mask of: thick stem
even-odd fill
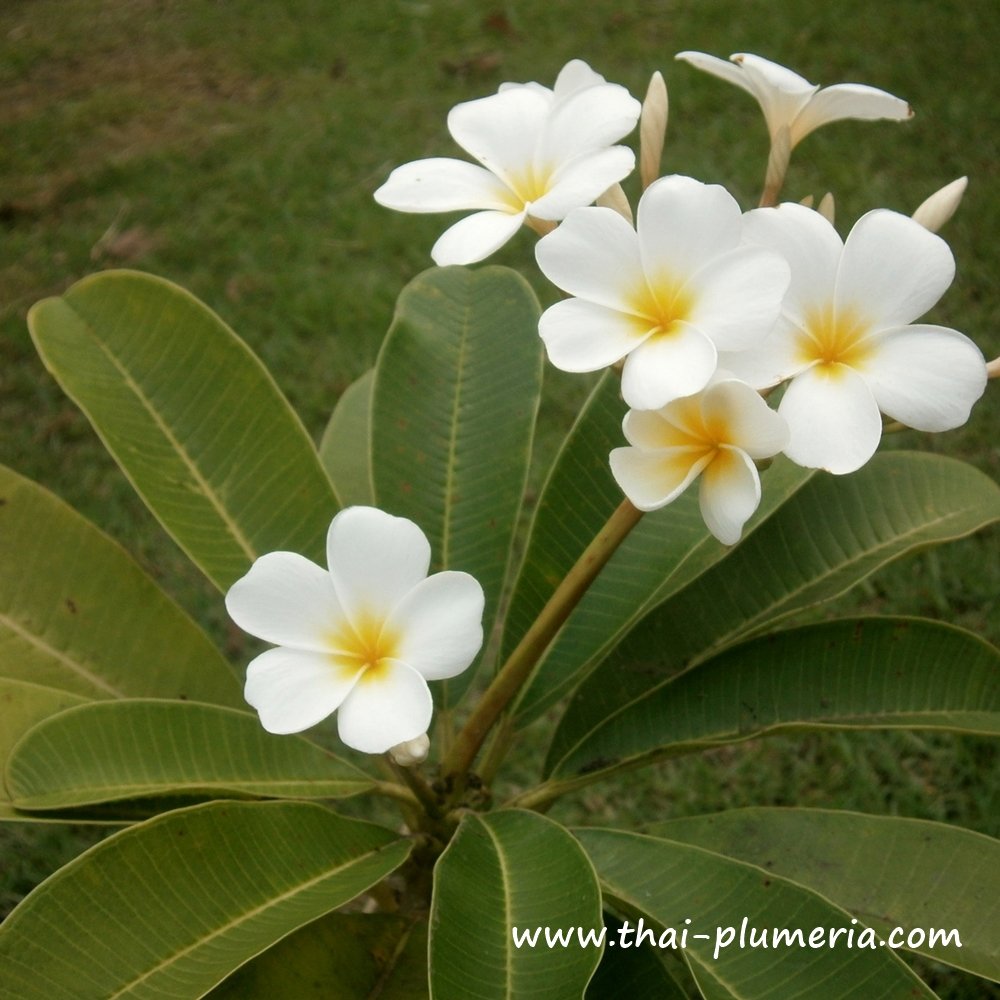
[[[626,499],[612,515],[602,530],[583,553],[553,594],[517,647],[497,674],[456,739],[443,763],[444,774],[463,775],[468,772],[488,732],[529,677],[534,667],[558,631],[611,556],[643,515]],[[496,767],[496,754],[492,754],[492,766]]]
[[[772,207],[778,204],[778,199],[784,183],[791,156],[790,134],[787,126],[782,126],[775,134],[772,139],[765,179],[764,189],[758,207]]]

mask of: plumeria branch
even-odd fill
[[[456,739],[442,765],[443,773],[461,775],[468,772],[486,736],[531,674],[534,667],[558,631],[612,555],[643,515],[630,501],[624,500],[562,581],[531,627],[497,674]],[[491,765],[494,769],[499,762],[497,755],[503,752],[499,748],[491,754]]]

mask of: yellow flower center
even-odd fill
[[[508,186],[510,190],[508,201],[512,209],[518,212],[522,211],[527,204],[538,200],[548,193],[551,183],[552,168],[548,166],[540,168],[530,166],[519,173],[510,177]]]
[[[388,629],[380,619],[370,615],[362,615],[353,626],[345,620],[330,636],[331,653],[330,658],[336,669],[348,677],[353,677],[361,671],[360,683],[375,681],[384,676],[388,668],[388,661],[396,657],[400,638]]]
[[[677,333],[681,325],[688,320],[694,306],[694,296],[683,287],[683,282],[670,276],[664,276],[655,281],[645,281],[630,297],[632,313],[635,318],[637,334],[644,337],[652,331],[652,336],[657,338],[668,337]]]
[[[853,310],[845,309],[836,312],[831,304],[809,313],[798,344],[801,360],[807,364],[817,364],[833,371],[835,365],[843,365],[858,369],[870,355],[870,348],[866,341],[869,324]]]

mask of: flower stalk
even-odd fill
[[[560,584],[525,635],[497,674],[457,737],[442,765],[444,775],[463,775],[468,772],[488,733],[529,677],[533,669],[559,630],[607,562],[643,515],[630,501],[624,499]],[[497,748],[491,755],[491,767],[495,770],[501,750]]]

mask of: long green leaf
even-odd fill
[[[971,633],[939,623],[917,619],[869,618],[833,622],[780,632],[733,647],[687,673],[663,683],[616,710],[566,748],[555,769],[559,775],[598,771],[647,756],[663,756],[743,740],[769,733],[820,727],[933,729],[1000,735],[1000,651]]]
[[[561,826],[535,813],[507,810],[480,816],[468,814],[435,868],[431,918],[430,963],[431,996],[436,1000],[484,1000],[540,997],[579,1000],[600,958],[599,947],[581,947],[574,933],[568,947],[547,948],[544,942],[516,947],[512,933],[545,927],[571,930],[576,927],[599,930],[602,926],[599,888],[589,862],[572,836]]]
[[[1000,982],[1000,942],[995,931],[1000,924],[1000,840],[942,824],[890,816],[875,816],[831,810],[754,808],[658,823],[648,830],[654,835],[691,844],[758,866],[814,890],[860,918],[886,939],[896,928],[915,933],[908,950]],[[931,928],[948,933],[956,931],[958,940],[930,939]]]
[[[0,767],[5,765],[12,749],[24,734],[40,721],[69,707],[83,703],[85,699],[64,691],[6,678],[0,678]],[[0,788],[0,820],[23,819],[14,809],[6,785],[2,784]]]
[[[537,333],[538,303],[528,284],[513,271],[495,266],[474,270],[456,267],[426,271],[404,289],[376,366],[371,419],[374,488],[379,506],[415,521],[429,535],[436,568],[470,572],[482,585],[486,594],[485,631],[489,636],[506,579],[528,471],[535,420],[541,392],[542,346]],[[471,670],[441,687],[444,705],[454,705],[473,677]]]
[[[610,713],[636,700],[671,677],[794,612],[840,594],[884,564],[908,552],[966,535],[1000,518],[1000,487],[968,464],[931,454],[894,452],[877,455],[865,468],[850,476],[816,475],[726,556],[646,616],[580,687],[554,737],[550,760],[559,760]]]
[[[617,947],[624,924],[606,912],[604,917],[607,934],[607,943],[599,965],[587,988],[584,1000],[606,1000],[610,997],[653,998],[657,1000],[689,1000],[689,995],[668,972],[659,954],[646,942],[631,948]]]
[[[0,466],[0,594],[0,674],[92,698],[139,696],[182,698],[233,705],[243,702],[232,670],[204,633],[150,578],[120,546],[44,488]]]
[[[342,505],[374,505],[372,482],[370,428],[371,402],[375,371],[369,370],[346,389],[338,401],[323,434],[319,447],[320,459],[332,481]]]
[[[29,326],[42,360],[66,392],[84,411],[113,456],[157,518],[208,577],[223,591],[244,573],[257,555],[284,548],[321,561],[326,529],[338,505],[308,435],[262,364],[224,323],[204,305],[169,281],[134,272],[108,271],[81,280],[61,297],[41,300],[29,313]]]
[[[210,1000],[377,1000],[427,1000],[427,924],[395,914],[332,913],[302,928],[239,969],[208,995]]]
[[[173,812],[113,835],[69,864],[32,892],[0,926],[0,994],[21,1000],[155,998],[200,996],[239,966],[297,928],[357,896],[403,862],[410,845],[380,827],[337,816],[321,806],[305,803],[223,803],[208,804]]]
[[[641,916],[660,944],[662,932],[671,930],[707,997],[740,1000],[784,1000],[806,996],[812,1000],[899,1000],[904,997],[933,1000],[934,994],[869,930],[866,935],[850,915],[817,894],[769,872],[686,844],[616,831],[587,829],[574,831],[595,866],[606,897],[635,920]],[[793,933],[802,932],[803,943],[782,944],[773,932]],[[818,927],[825,945],[809,947],[809,935]],[[829,945],[833,928],[842,931],[833,945]],[[766,935],[767,946],[759,944],[761,932]]]
[[[369,776],[302,737],[269,735],[253,714],[195,703],[156,701],[119,701],[85,704],[44,720],[27,734],[11,753],[6,770],[6,783],[16,808],[27,810],[65,809],[119,800],[172,795],[223,797],[242,796],[313,798],[332,798],[353,795],[373,787]]]

